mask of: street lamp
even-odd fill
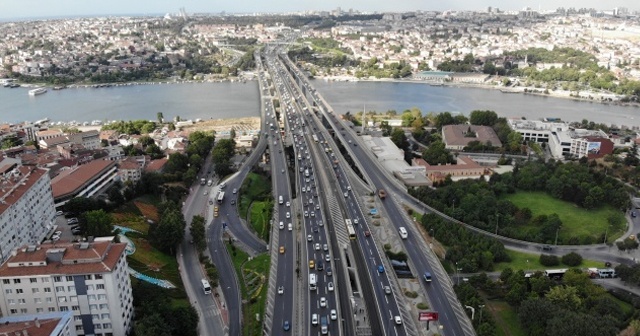
[[[470,309],[472,313],[471,320],[473,321],[475,313],[475,309],[474,307],[465,305],[465,308]]]
[[[497,213],[496,216],[496,225],[495,234],[498,235],[499,218],[499,213]]]
[[[556,231],[555,242],[554,246],[555,245],[557,246],[558,237],[559,231],[561,227],[559,226]]]
[[[484,305],[479,305],[480,310],[480,314],[479,321],[478,325],[480,325],[482,320],[482,314],[483,308],[486,306]]]

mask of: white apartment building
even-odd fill
[[[113,237],[103,237],[93,242],[73,243],[61,242],[27,246],[14,250],[5,264],[0,267],[0,310],[4,316],[13,316],[59,312],[70,312],[74,315],[72,325],[77,335],[114,336],[123,336],[128,334],[131,329],[133,314],[132,292],[125,252],[126,243],[112,243]]]
[[[5,159],[0,161],[0,264],[4,263],[14,248],[29,244],[39,244],[53,227],[55,220],[55,212],[50,178],[46,170],[32,167],[21,166],[13,160]]]
[[[539,120],[527,120],[512,118],[514,119],[508,119],[508,123],[513,130],[521,134],[525,142],[533,141],[539,143],[548,143],[552,132],[565,132],[569,130],[569,124],[562,122],[551,122]]]

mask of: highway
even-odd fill
[[[432,282],[428,284],[421,280],[421,285],[429,298],[433,308],[439,312],[441,330],[444,335],[474,335],[475,333],[452,290],[450,280],[440,265],[434,265],[440,261],[427,251],[428,246],[413,229],[413,225],[408,222],[408,218],[397,203],[392,199],[400,199],[407,191],[399,188],[395,182],[389,180],[386,172],[382,170],[369,154],[360,146],[355,145],[359,142],[354,132],[344,126],[317,92],[297,69],[293,68],[292,74],[306,86],[307,97],[314,101],[320,107],[321,115],[327,122],[324,126],[329,126],[334,129],[338,141],[345,145],[355,161],[359,163],[359,167],[366,175],[370,181],[372,190],[385,189],[391,195],[383,202],[383,208],[397,230],[401,226],[405,227],[410,233],[408,239],[402,240],[414,272],[420,279],[425,270],[435,275]]]

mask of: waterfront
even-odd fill
[[[52,90],[36,97],[29,97],[27,88],[0,88],[0,122],[19,122],[25,120],[35,121],[46,117],[54,121],[71,121],[155,119],[157,112],[162,112],[167,120],[179,115],[183,119],[220,119],[259,116],[259,104],[257,83],[252,81],[243,84],[227,82],[213,83],[194,83],[151,85],[137,85],[103,88],[78,88],[56,91]],[[366,103],[366,110],[386,111],[392,108],[399,113],[414,106],[420,108],[424,113],[448,111],[467,115],[471,111],[477,109],[493,110],[503,117],[525,117],[530,120],[545,117],[556,117],[569,121],[579,121],[583,119],[610,124],[634,126],[640,126],[640,108],[575,101],[564,99],[518,94],[506,94],[499,91],[476,88],[436,86],[420,83],[365,82],[329,82],[316,79],[313,84],[338,113],[361,111]]]

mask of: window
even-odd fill
[[[94,289],[94,285],[87,285],[87,290],[89,291],[93,291]]]
[[[8,299],[7,302],[8,300],[8,304],[13,305],[15,304],[15,299]]]
[[[103,278],[102,274],[95,274],[95,279],[98,280],[103,279]]]
[[[76,306],[72,306],[72,310],[75,311],[79,311],[79,306],[75,305]]]
[[[36,313],[43,313],[44,311],[44,309],[42,308],[36,308]]]
[[[100,290],[100,289],[104,289],[105,288],[104,284],[98,284],[97,283],[96,288]]]
[[[63,279],[59,276],[55,276],[54,278],[54,282],[61,282],[62,280]]]
[[[58,302],[62,303],[63,302],[67,302],[67,298],[63,296],[59,297],[58,298]]]
[[[102,328],[101,324],[95,324],[94,327],[94,329],[102,329]]]
[[[34,301],[34,303],[38,304],[42,303],[42,299],[40,298],[35,298]]]
[[[74,292],[75,290],[75,286],[68,286],[68,291],[70,292]]]
[[[49,283],[50,281],[50,279],[48,278],[42,278],[42,282],[45,283]]]
[[[21,283],[21,279],[17,279],[17,278],[13,280],[14,284],[20,284]]]
[[[45,288],[44,289],[45,294],[46,293],[50,293],[51,292],[51,288],[47,288],[49,287]]]
[[[111,323],[104,323],[103,326],[104,329],[110,329],[112,328]]]
[[[3,284],[10,284],[10,280],[8,279],[3,279]]]
[[[18,299],[18,303],[21,304],[25,304],[26,302],[26,300],[24,299]]]
[[[100,319],[99,314],[92,314],[92,319],[95,320],[99,319],[99,317]]]
[[[33,294],[38,293],[40,292],[40,289],[38,288],[32,288],[32,293],[35,293]]]
[[[110,319],[110,314],[108,313],[104,313],[106,314],[102,314],[101,317],[103,319]]]
[[[98,300],[106,300],[106,295],[104,294],[99,294],[98,296]]]
[[[76,327],[75,325],[76,331],[81,331],[82,329],[82,325],[77,325]]]
[[[101,310],[104,309],[108,309],[108,305],[106,304],[101,304],[99,305]]]
[[[84,280],[92,280],[92,275],[88,274],[90,275],[84,275]]]
[[[77,302],[78,300],[77,301],[77,296],[70,296],[70,301],[73,302]]]
[[[51,303],[52,302],[52,298],[50,297],[48,297],[44,300],[48,303]]]
[[[64,292],[64,286],[56,286],[56,292]]]
[[[90,310],[97,310],[97,305],[93,304],[89,306]]]
[[[5,289],[5,293],[8,294],[12,294],[13,292],[13,290],[11,289]]]
[[[17,295],[18,294],[22,294],[23,293],[23,289],[19,289],[21,288],[17,289],[16,290]]]
[[[73,276],[66,276],[66,281],[73,281]]]
[[[60,306],[60,311],[69,311],[69,308],[66,306]]]
[[[17,314],[17,309],[12,309],[10,310],[11,314]]]
[[[91,301],[95,301],[96,299],[96,295],[90,294],[92,295],[88,295],[88,300]]]
[[[20,311],[21,314],[27,314],[28,312],[29,311],[25,308],[21,308]]]
[[[30,278],[30,283],[37,283],[37,278]]]

